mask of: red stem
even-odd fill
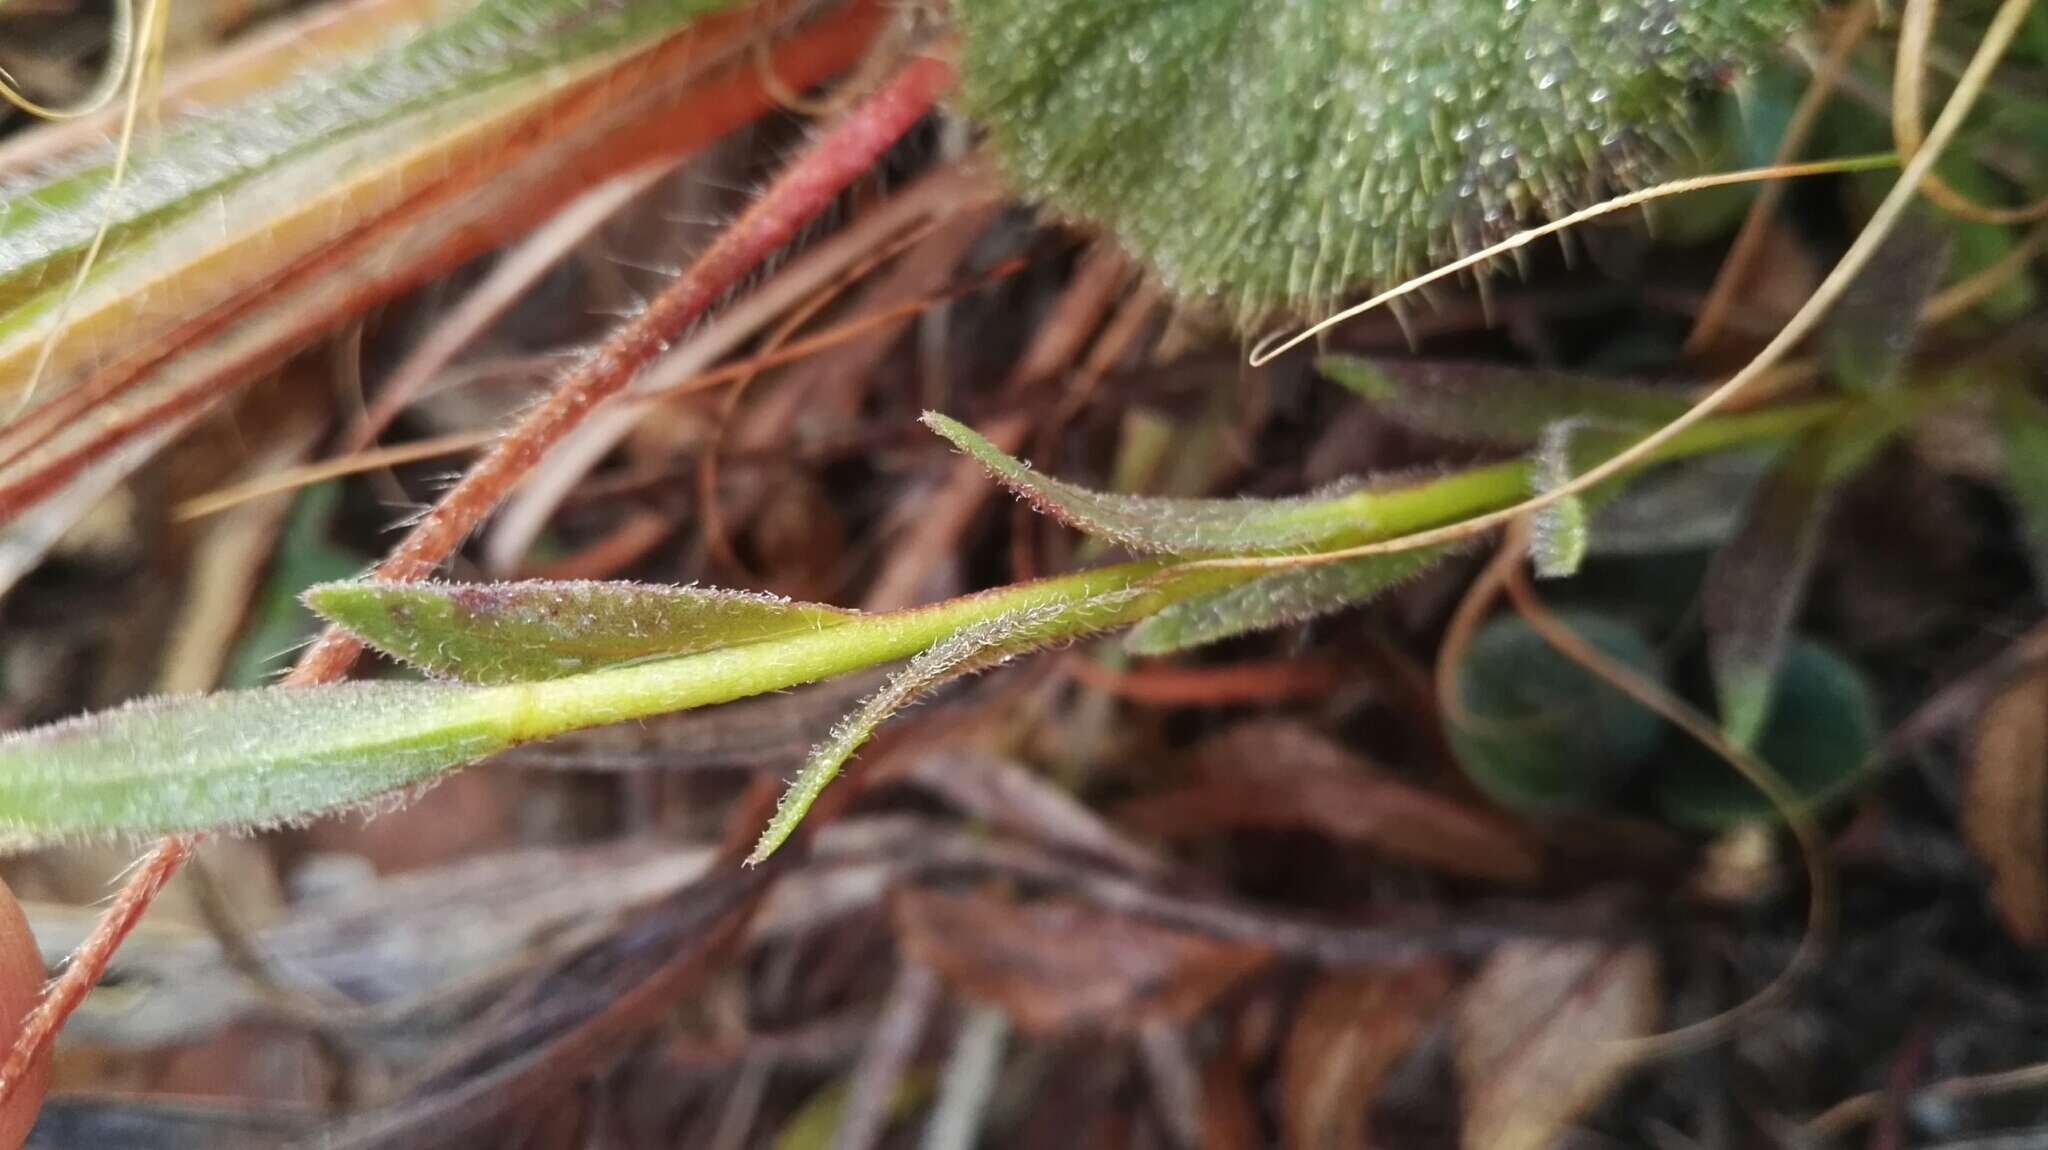
[[[571,372],[548,399],[502,437],[375,570],[373,578],[395,583],[426,579],[533,466],[600,403],[621,391],[637,372],[742,279],[787,242],[922,119],[952,82],[952,68],[942,59],[923,57],[913,60],[877,92],[830,128],[664,292]],[[28,1019],[0,1069],[0,1106],[4,1106],[70,1014],[98,980],[116,949],[203,836],[163,838],[137,866],[105,915]],[[291,686],[335,681],[348,672],[361,650],[359,641],[330,628],[283,682]]]

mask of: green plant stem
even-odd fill
[[[471,701],[475,716],[513,741],[538,740],[582,728],[738,700],[913,656],[971,625],[1015,612],[1137,591],[1112,609],[1087,617],[1091,631],[1138,621],[1175,602],[1249,582],[1266,573],[1255,569],[1190,567],[1178,559],[1146,559],[1010,586],[909,610],[861,616],[821,630],[552,680],[477,689]],[[1402,489],[1361,491],[1303,510],[1340,527],[1331,545],[1389,539],[1510,505],[1527,495],[1530,463],[1516,459],[1445,476]],[[1855,405],[1833,398],[1722,417],[1703,423],[1675,440],[1649,462],[1661,462],[1789,438],[1847,414]]]

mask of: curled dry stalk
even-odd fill
[[[1524,567],[1517,561],[1502,565],[1501,585],[1523,619],[1552,648],[1668,722],[1721,759],[1761,793],[1785,823],[1799,847],[1809,880],[1807,927],[1792,958],[1770,983],[1741,1003],[1711,1018],[1657,1035],[1619,1043],[1614,1054],[1628,1063],[1689,1053],[1727,1038],[1736,1025],[1784,999],[1797,983],[1818,966],[1832,934],[1835,910],[1835,875],[1828,861],[1826,839],[1810,808],[1777,771],[1756,756],[1733,742],[1708,718],[1650,678],[1601,652],[1553,615],[1531,586]],[[1500,554],[1518,560],[1527,547],[1527,519],[1513,526]]]
[[[680,278],[566,376],[549,398],[501,438],[408,534],[373,574],[384,582],[412,582],[428,577],[551,446],[581,422],[597,405],[619,392],[635,373],[728,291],[819,214],[921,120],[952,81],[951,65],[936,56],[919,56],[821,135]],[[182,866],[200,839],[191,835],[166,837],[136,865],[106,913],[31,1014],[0,1067],[0,1105],[11,1096],[163,886]],[[332,682],[346,674],[361,651],[361,642],[332,629],[310,648],[284,682],[295,687]]]

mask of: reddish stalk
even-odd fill
[[[821,135],[703,255],[642,312],[569,373],[551,397],[509,430],[373,572],[376,579],[406,583],[428,577],[537,462],[599,404],[619,392],[637,372],[744,277],[785,244],[921,120],[952,81],[951,65],[933,56],[912,60],[877,92]],[[136,867],[109,909],[28,1019],[0,1069],[0,1106],[10,1098],[68,1017],[99,978],[118,946],[198,843],[200,836],[164,838]],[[331,629],[308,651],[284,682],[292,686],[332,682],[346,674],[361,651],[359,643]]]

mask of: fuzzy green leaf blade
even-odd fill
[[[936,412],[927,412],[922,421],[990,471],[997,480],[1041,511],[1088,534],[1111,540],[1138,551],[1171,554],[1213,554],[1294,550],[1322,543],[1362,526],[1333,494],[1273,500],[1231,499],[1196,499],[1127,495],[1100,492],[1042,475],[961,423]]]
[[[701,588],[615,582],[530,581],[496,584],[423,584],[334,583],[313,587],[305,597],[310,608],[384,652],[431,673],[473,683],[533,682],[641,661],[688,654],[836,626],[854,616],[852,611],[765,595]]]
[[[919,654],[833,730],[827,740],[813,751],[783,796],[747,861],[750,866],[764,861],[788,840],[815,802],[848,761],[887,719],[950,680],[983,671],[1050,643],[1073,638],[1125,622],[1125,610],[1140,592],[1124,591],[1016,610],[972,623]]]
[[[1393,422],[1431,435],[1518,447],[1535,445],[1549,428],[1564,420],[1589,420],[1618,430],[1646,432],[1683,415],[1689,405],[1682,392],[1581,374],[1468,361],[1402,360],[1331,355],[1318,362],[1322,375],[1363,397]]]
[[[516,739],[512,702],[500,694],[445,684],[359,683],[310,688],[273,687],[196,697],[157,699],[0,738],[0,842],[15,849],[79,839],[268,827],[367,802],[430,781],[441,773],[504,748]]]
[[[1755,491],[1737,535],[1713,557],[1702,595],[1709,661],[1725,731],[1737,745],[1751,747],[1769,720],[1776,676],[1818,553],[1821,526],[1831,500],[1830,468],[1834,437],[1817,433],[1800,442]]]
[[[1310,619],[1366,603],[1433,566],[1450,552],[1450,547],[1438,546],[1284,570],[1236,587],[1170,605],[1136,627],[1125,640],[1125,648],[1138,655],[1164,655]]]
[[[986,125],[993,155],[1020,188],[1059,212],[1103,224],[1179,294],[1216,297],[1244,317],[1290,302],[1316,307],[1361,284],[1394,282],[1427,263],[1479,247],[1538,211],[1564,211],[1606,181],[1632,182],[1645,176],[1659,140],[1680,138],[1699,84],[1772,53],[1805,14],[1805,0],[1613,0],[1604,3],[1504,4],[1496,0],[1355,0],[1343,3],[1286,3],[1273,0],[958,0],[948,8],[959,30],[963,106]]]

